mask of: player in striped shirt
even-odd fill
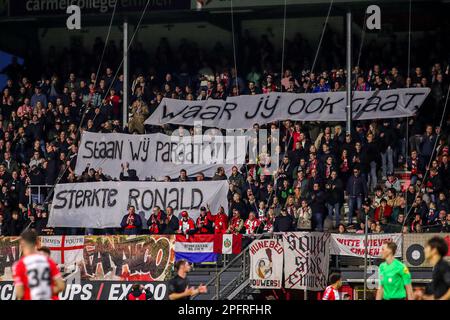
[[[65,284],[55,262],[50,258],[45,256],[37,251],[38,236],[36,232],[32,230],[26,230],[21,235],[20,244],[23,256],[14,266],[14,282],[17,300],[52,300],[53,296],[64,290]]]
[[[322,300],[341,300],[340,295],[338,290],[342,287],[342,284],[341,275],[337,273],[333,273],[332,275],[331,273],[329,280],[330,280],[330,284],[325,290],[323,295]]]

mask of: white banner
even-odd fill
[[[330,254],[335,255],[339,255],[359,257],[364,258],[366,243],[364,234],[332,234],[331,239],[331,247]],[[380,258],[382,245],[386,242],[392,241],[396,243],[398,248],[395,255],[397,257],[401,257],[402,253],[402,234],[368,234],[367,251],[368,257],[376,258]]]
[[[48,247],[51,251],[51,257],[57,264],[66,265],[75,264],[80,261],[83,261],[84,236],[67,236],[40,236],[40,242],[41,246]]]
[[[174,137],[162,134],[137,135],[114,133],[101,133],[83,132],[80,144],[75,171],[77,175],[81,175],[86,168],[102,169],[103,173],[114,178],[119,178],[122,171],[127,175],[127,169],[135,170],[136,175],[141,181],[151,177],[161,181],[166,176],[173,178],[178,177],[181,169],[185,169],[189,176],[201,173],[208,177],[213,176],[219,166],[224,167],[227,174],[231,172],[232,166],[245,163],[245,152],[238,152],[245,149],[245,137],[197,136]]]
[[[284,270],[285,278],[284,287],[287,289],[297,289],[319,291],[326,288],[328,280],[329,258],[330,234],[317,232],[289,232],[283,234],[284,258]]]
[[[250,246],[250,264],[251,268],[250,275],[250,286],[253,288],[281,288],[282,284],[283,262],[283,244],[275,239],[267,239],[265,240],[257,240],[252,242]]]
[[[186,101],[175,99],[164,98],[156,110],[144,123],[152,125],[174,124],[187,125],[194,125],[194,121],[202,121],[202,125],[207,127],[237,129],[247,129],[252,127],[255,123],[262,124],[289,119],[307,121],[346,121],[346,92],[333,92],[300,94],[290,93],[279,93],[275,92],[270,94],[246,95],[234,97],[229,97],[225,100]],[[412,116],[421,105],[430,91],[430,88],[409,88],[403,89],[363,92],[355,91],[352,101],[353,119],[358,120],[407,117]]]
[[[223,181],[180,182],[107,182],[64,184],[58,184],[55,189],[48,224],[52,227],[76,227],[97,228],[120,227],[121,220],[127,212],[127,205],[133,205],[137,212],[141,216],[143,225],[145,225],[153,207],[158,206],[164,210],[168,206],[173,206],[176,215],[185,209],[194,220],[199,216],[200,207],[209,204],[212,212],[217,212],[222,205],[227,213],[228,209],[227,195],[228,191],[228,181]]]

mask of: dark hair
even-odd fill
[[[175,269],[175,270],[179,270],[181,266],[182,266],[187,263],[188,263],[188,261],[184,259],[179,259],[181,260],[176,261],[174,265]]]
[[[133,283],[132,290],[134,291],[138,291],[140,288],[140,284],[138,283],[134,284]]]
[[[397,248],[397,244],[395,242],[391,241],[385,243],[387,247],[391,250],[393,255],[395,255]]]
[[[338,282],[340,279],[341,281],[341,274],[339,273],[332,273],[329,278],[329,282],[330,284],[334,284]]]
[[[46,247],[47,246],[43,246],[39,248],[38,249],[37,251],[47,254],[49,256],[51,255],[51,251],[50,248]]]
[[[21,233],[21,238],[26,244],[33,245],[37,245],[38,239],[38,235],[36,231],[35,230],[27,229]]]
[[[442,257],[446,256],[448,252],[448,246],[445,240],[442,238],[438,236],[435,236],[427,241],[427,246],[428,246],[432,249],[436,249],[439,255]]]

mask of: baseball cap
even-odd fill
[[[182,213],[181,211],[181,216],[184,217],[188,217],[188,212],[187,211],[183,211]]]

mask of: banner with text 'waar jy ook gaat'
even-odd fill
[[[229,97],[225,100],[186,101],[168,98],[164,98],[156,110],[144,123],[151,125],[176,124],[183,125],[194,125],[194,121],[202,121],[202,125],[208,127],[229,129],[236,128],[245,129],[250,128],[255,124],[262,124],[289,119],[296,121],[346,121],[346,92],[306,93],[302,94],[288,93],[274,93],[267,94],[248,95]],[[413,116],[430,92],[430,88],[407,88],[391,90],[371,91],[355,91],[352,100],[352,119],[357,120],[409,117]]]
[[[150,216],[152,208],[158,206],[164,210],[170,205],[177,215],[185,209],[194,220],[199,216],[200,207],[209,204],[212,212],[218,212],[221,205],[227,213],[228,207],[227,195],[229,187],[226,180],[221,181],[181,182],[132,182],[126,181],[118,182],[110,181],[106,182],[61,184],[56,185],[49,217],[48,226],[53,227],[108,228],[119,228],[122,218],[127,212],[128,205],[134,206],[136,213],[141,216],[143,226],[146,226],[146,221]]]
[[[75,171],[77,175],[81,175],[88,167],[97,170],[101,168],[103,173],[114,178],[120,178],[120,174],[131,175],[127,170],[132,170],[141,181],[151,177],[161,181],[166,175],[172,178],[178,177],[181,169],[185,169],[190,177],[200,172],[208,177],[212,177],[219,166],[224,167],[226,173],[230,174],[232,167],[245,163],[245,152],[241,151],[245,149],[245,137],[236,137],[208,136],[204,135],[196,137],[186,136],[182,137],[170,136],[162,134],[135,135],[116,133],[99,133],[83,132],[79,149]]]

